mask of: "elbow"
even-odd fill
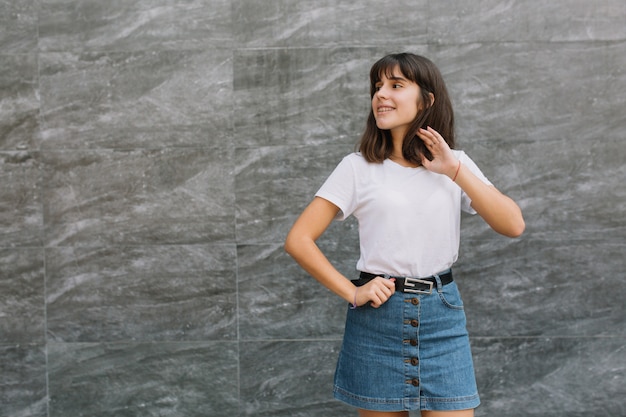
[[[507,236],[512,238],[516,238],[521,236],[525,230],[525,225],[524,221],[519,222],[521,223],[515,225],[510,229],[508,234],[507,235]]]
[[[288,234],[286,238],[283,246],[284,250],[288,255],[292,256],[294,244],[293,243],[293,237],[291,237],[291,234]]]
[[[294,234],[294,233],[290,231],[286,237],[285,240],[284,245],[283,247],[285,252],[292,257],[294,257],[294,255],[300,245],[297,244],[297,238]]]
[[[521,236],[524,232],[526,227],[525,222],[523,218],[520,213],[519,218],[513,220],[505,230],[501,231],[501,234],[511,238],[516,238]]]
[[[521,236],[524,232],[526,227],[521,208],[514,203],[514,207],[509,210],[508,216],[504,217],[507,219],[501,225],[501,230],[499,230],[499,233],[507,237],[513,238],[517,238]]]

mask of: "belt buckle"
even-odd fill
[[[404,292],[408,293],[423,294],[428,294],[428,295],[432,294],[432,291],[434,283],[431,281],[421,279],[405,277],[404,284]],[[429,286],[428,290],[423,290],[415,288],[417,284],[424,284]]]

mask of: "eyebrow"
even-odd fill
[[[405,82],[409,81],[407,79],[400,76],[390,76],[386,79],[393,81],[401,81]],[[382,78],[378,80],[376,84],[380,83],[382,82]]]

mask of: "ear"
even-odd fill
[[[430,106],[433,106],[435,101],[435,98],[433,93],[429,93],[430,102]]]
[[[430,103],[430,105],[426,108],[432,107],[435,101],[435,99],[434,94],[429,92],[428,95]],[[422,103],[422,102],[421,98],[420,101],[418,104],[418,112],[425,110],[425,109]]]

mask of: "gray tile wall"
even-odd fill
[[[407,0],[388,1],[126,0],[0,0],[0,417],[139,416],[354,416],[353,410],[331,399],[331,381],[342,332],[345,304],[309,278],[281,251],[285,232],[341,157],[351,151],[361,132],[368,107],[367,75],[370,65],[384,53],[407,50],[430,56],[442,69],[455,104],[460,144],[502,190],[516,199],[524,209],[528,232],[514,241],[494,235],[478,218],[464,217],[461,257],[456,271],[466,304],[482,400],[478,416],[626,416],[626,279],[626,144],[626,2],[620,0],[495,1]],[[352,275],[358,248],[354,221],[334,224],[319,243],[342,272]]]

